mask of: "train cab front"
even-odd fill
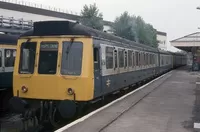
[[[53,113],[55,111],[59,111],[60,115],[65,118],[72,116],[76,112],[77,102],[91,100],[93,97],[93,74],[91,70],[93,66],[92,63],[92,43],[90,38],[61,36],[63,37],[57,36],[59,37],[35,37],[23,38],[19,39],[18,44],[17,54],[15,64],[13,78],[13,89],[14,97],[10,101],[11,106],[13,110],[19,113],[23,113],[29,110],[40,112],[40,114]]]

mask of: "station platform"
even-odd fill
[[[91,114],[90,116],[86,116],[59,129],[55,132],[134,132],[190,132],[197,129],[194,129],[195,105],[196,96],[195,92],[196,88],[196,81],[199,74],[196,72],[192,72],[188,71],[186,67],[184,67],[172,71],[167,73],[158,79],[153,81],[146,85],[141,87],[138,91],[132,93],[126,97],[116,102],[111,105]]]

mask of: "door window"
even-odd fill
[[[13,67],[14,65],[14,63],[16,55],[16,50],[14,49],[6,49],[4,50],[5,54],[5,67]]]

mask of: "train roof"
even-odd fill
[[[128,44],[131,46],[136,46],[142,48],[144,48],[150,50],[156,50],[158,49],[142,44],[136,43],[136,42],[125,39],[111,34],[97,30],[86,26],[82,25],[81,24],[68,21],[42,21],[38,22],[34,22],[33,30],[31,30],[21,35],[21,37],[32,36],[45,36],[64,35],[75,35],[88,36],[96,38],[100,38],[112,41],[120,42],[123,47],[123,44]]]
[[[0,44],[9,45],[17,45],[17,41],[19,36],[17,35],[12,35],[4,34],[0,34]]]
[[[170,52],[165,50],[159,49],[158,48],[159,53],[168,54],[172,54]]]

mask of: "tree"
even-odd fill
[[[145,21],[139,16],[137,17],[129,15],[127,11],[120,15],[122,16],[116,17],[113,27],[114,33],[119,36],[124,38],[138,42],[142,44],[149,45],[147,46],[157,47],[157,32],[153,27],[151,24],[145,23]]]
[[[83,9],[81,11],[81,18],[80,22],[84,25],[94,28],[98,30],[103,30],[103,14],[98,12],[100,11],[99,10],[97,6],[95,5],[97,4],[92,4],[94,5],[84,5]]]
[[[136,26],[136,20],[134,16],[130,16],[128,13],[128,12],[125,11],[122,15],[121,13],[121,16],[117,17],[116,18],[114,22],[113,29],[114,33],[119,36],[127,39],[135,41],[136,39],[136,34],[135,30]]]
[[[136,19],[136,24],[137,24],[136,28],[136,32],[138,37],[138,42],[143,44],[147,44],[147,33],[145,27],[146,26],[144,20],[143,21],[142,17],[138,16]]]
[[[158,47],[157,37],[157,33],[156,28],[155,30],[151,24],[146,24],[145,28],[146,32],[146,40],[148,44],[149,45],[153,47]]]

